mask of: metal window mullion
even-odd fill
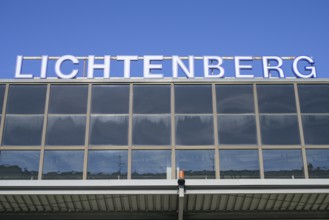
[[[217,107],[216,90],[216,86],[213,82],[212,87],[212,98],[213,116],[213,128],[214,136],[215,154],[215,175],[216,179],[219,179],[220,177],[220,170],[219,151],[219,147],[218,132],[218,128],[217,111]]]
[[[127,166],[128,168],[127,175],[127,179],[131,179],[131,177],[132,171],[131,173],[132,167],[132,135],[133,117],[133,83],[130,84],[129,95],[129,112],[128,137],[128,162]]]
[[[88,87],[87,104],[86,122],[85,136],[84,153],[83,173],[83,178],[84,180],[87,179],[87,175],[88,159],[88,152],[89,140],[90,124],[91,106],[92,87],[93,84],[91,82],[89,85],[88,83]]]
[[[264,174],[264,165],[263,160],[262,143],[261,134],[260,123],[259,108],[258,103],[258,99],[256,83],[254,83],[253,86],[253,90],[254,106],[255,110],[256,126],[257,137],[258,151],[259,159],[260,177],[262,179],[264,179],[265,175]]]
[[[39,166],[38,179],[41,180],[42,178],[43,169],[44,159],[45,147],[46,141],[46,137],[48,118],[49,101],[50,93],[50,84],[47,84],[47,88],[45,105],[44,116],[42,132],[41,145],[40,155]]]
[[[176,179],[176,156],[175,147],[176,143],[175,120],[175,96],[174,83],[171,83],[171,97],[170,101],[171,105],[171,158],[172,174],[171,178],[174,179]]]
[[[300,137],[302,154],[304,171],[304,175],[307,180],[309,177],[307,162],[306,150],[304,134],[303,129],[302,119],[301,114],[299,98],[298,88],[297,83],[294,83],[295,101],[296,101],[297,117],[298,121],[299,133]]]
[[[0,140],[1,142],[0,145],[2,149],[3,139],[3,135],[5,122],[6,114],[6,109],[8,97],[9,86],[8,82],[5,86],[5,92],[4,96],[3,105],[1,116],[0,134]]]

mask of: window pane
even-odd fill
[[[7,106],[7,114],[44,114],[45,102],[47,86],[45,85],[11,85],[9,89],[8,99]]]
[[[218,123],[219,143],[222,144],[257,144],[256,133],[256,129],[255,116],[253,115],[219,115],[218,118]]]
[[[264,166],[265,178],[304,178],[303,169],[302,155],[301,150],[263,150],[263,158]]]
[[[325,144],[329,144],[329,115],[302,115],[303,128],[304,132],[305,143],[308,144],[319,144],[317,145]]]
[[[50,94],[49,113],[56,114],[82,114],[86,113],[87,107],[87,99],[88,87],[85,85],[52,85],[51,88]]]
[[[261,115],[260,117],[261,129],[262,143],[266,145],[295,145],[300,144],[300,139],[297,119],[297,115]]]
[[[171,143],[171,138],[170,140],[171,135],[170,116],[134,116],[133,119],[133,144],[136,145],[170,145]]]
[[[301,112],[304,113],[329,113],[329,85],[298,85],[298,93],[299,95]]]
[[[211,116],[176,116],[176,145],[212,145],[214,144],[213,135],[213,117]]]
[[[136,85],[134,86],[133,105],[133,109],[134,113],[140,114],[161,113],[170,113],[170,85]]]
[[[43,123],[43,116],[17,116],[7,115],[6,118],[4,132],[3,145],[23,145],[28,146],[37,145],[41,145],[41,138]]]
[[[30,179],[30,180],[38,178],[39,162],[40,151],[0,151],[0,179]]]
[[[129,85],[94,85],[92,91],[92,113],[106,114],[115,114],[119,113],[124,114],[128,114],[129,112]]]
[[[211,85],[175,85],[175,112],[178,113],[211,113],[213,112],[212,107],[212,92]]]
[[[4,99],[5,89],[5,85],[0,85],[0,114],[2,114],[3,103]]]
[[[216,87],[217,105],[217,112],[220,113],[254,113],[253,85],[217,85]]]
[[[128,116],[92,116],[91,119],[90,144],[93,145],[128,145]]]
[[[82,178],[84,151],[45,151],[44,160],[43,175],[42,179],[82,179]]]
[[[306,151],[307,157],[308,169],[310,178],[329,178],[329,149],[307,149]]]
[[[87,178],[90,179],[127,179],[127,171],[128,155],[128,151],[120,150],[101,150],[103,151],[95,150],[89,150],[88,155],[88,167]]]
[[[296,105],[295,100],[294,89],[293,85],[257,85],[257,91],[259,108],[259,112],[262,113],[295,113],[296,111]]]
[[[176,150],[176,165],[179,169],[180,170],[184,170],[186,180],[187,179],[210,179],[215,178],[215,151],[213,150]]]
[[[171,150],[132,150],[132,179],[166,179],[167,177],[171,178]]]
[[[85,137],[85,132],[86,116],[48,116],[47,136],[46,141],[46,145],[84,145]]]
[[[220,150],[220,174],[221,178],[227,179],[246,178],[260,178],[259,163],[258,154],[258,150]]]

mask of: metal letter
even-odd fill
[[[134,61],[138,60],[138,56],[117,56],[117,60],[120,61],[124,61],[124,78],[130,78],[130,67],[131,61]]]
[[[16,66],[15,77],[16,78],[22,79],[26,79],[33,78],[33,74],[23,74],[21,73],[23,60],[23,56],[21,55],[17,56]]]
[[[295,75],[299,78],[316,78],[316,70],[315,66],[312,66],[315,63],[313,59],[307,56],[299,56],[298,58],[297,56],[293,62],[293,71]],[[298,63],[301,59],[302,60],[306,61],[312,65],[310,66],[307,66],[303,69],[307,70],[311,70],[310,74],[306,75],[302,74],[298,69]]]
[[[144,56],[144,65],[143,69],[144,77],[147,78],[163,78],[163,74],[162,73],[154,74],[156,73],[151,73],[151,69],[162,69],[162,64],[151,64],[152,59],[153,60],[156,61],[161,61],[163,60],[163,56]]]
[[[240,61],[243,60],[248,61],[252,61],[252,57],[248,56],[236,56],[235,58],[234,56],[235,66],[235,72],[236,78],[252,78],[255,76],[251,75],[241,75],[240,70],[243,69],[252,69],[252,66],[250,65],[240,65]]]
[[[224,75],[224,68],[220,66],[223,62],[223,59],[221,57],[215,56],[204,56],[204,74],[205,78],[222,78]],[[219,70],[219,73],[217,74],[213,74],[213,70],[211,75],[209,72],[210,68],[211,70],[215,69]],[[212,61],[215,60],[217,61],[217,64],[209,64],[209,61]]]
[[[104,56],[104,64],[96,64],[94,63],[95,57],[94,55],[90,55],[89,57],[88,55],[88,67],[87,78],[92,79],[94,78],[94,70],[97,69],[103,69],[103,77],[106,78],[110,78],[110,55]]]
[[[46,73],[47,75],[47,67],[48,61],[48,57],[47,55],[43,55],[41,61],[41,65],[40,78],[43,79],[47,78]]]
[[[64,61],[69,60],[74,64],[79,64],[79,60],[74,56],[70,55],[64,55],[57,60],[55,64],[55,72],[58,77],[64,79],[71,79],[75,77],[78,73],[78,69],[71,70],[73,71],[67,75],[63,74],[61,70],[61,66]]]
[[[188,56],[189,62],[189,66],[190,70],[187,69],[187,68],[181,59],[177,56],[173,56],[172,59],[172,68],[173,76],[174,78],[178,78],[178,66],[181,67],[181,68],[187,77],[188,78],[194,78],[194,57],[192,56]]]
[[[285,78],[283,70],[280,67],[282,66],[283,62],[281,58],[276,56],[264,56],[262,59],[263,70],[263,74],[265,78],[270,78],[269,70],[276,70],[279,74],[279,78]],[[273,60],[277,61],[278,64],[275,66],[270,66],[268,65],[270,60]]]

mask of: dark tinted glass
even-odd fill
[[[128,151],[120,150],[101,150],[103,151],[95,150],[89,150],[88,155],[88,165],[87,178],[90,179],[126,179],[127,175]]]
[[[212,92],[211,85],[175,85],[175,112],[178,113],[211,113],[213,112],[212,107]]]
[[[329,85],[299,85],[298,88],[299,97],[300,101],[300,108],[302,113],[329,113]]]
[[[176,116],[176,145],[213,145],[214,143],[213,136],[213,117],[211,116]]]
[[[43,179],[82,179],[82,178],[84,151],[45,151],[44,159],[43,174]]]
[[[26,145],[24,146],[33,145],[41,145],[41,138],[43,123],[43,116],[27,116],[7,115],[6,118],[4,130],[3,145]]]
[[[3,103],[4,99],[5,89],[5,85],[0,85],[0,114],[2,114]]]
[[[255,116],[253,115],[219,115],[218,118],[218,123],[219,143],[222,144],[257,144],[256,133],[256,129]]]
[[[184,170],[185,176],[185,178],[190,179],[210,179],[215,178],[215,151],[213,150],[176,150],[176,167],[180,170]]]
[[[305,143],[307,144],[322,145],[329,144],[329,115],[302,115],[303,128],[304,132]]]
[[[217,105],[217,112],[220,113],[253,113],[254,111],[253,85],[217,85],[216,87]]]
[[[86,113],[87,107],[87,101],[88,87],[85,85],[52,85],[51,88],[50,94],[49,113],[54,114],[82,114]]]
[[[84,145],[85,135],[85,128],[86,116],[48,116],[47,132],[46,143],[48,145]]]
[[[92,116],[91,118],[90,143],[92,145],[128,145],[128,116]]]
[[[220,172],[221,178],[227,179],[246,178],[259,178],[260,176],[259,167],[258,150],[220,150]]]
[[[171,178],[171,150],[132,150],[132,179],[166,179],[167,177]]]
[[[260,118],[261,129],[262,143],[266,145],[293,145],[300,144],[300,140],[298,124],[296,115],[261,115]]]
[[[170,140],[171,135],[170,116],[134,116],[133,119],[133,144],[136,145],[170,145],[171,143],[171,138]]]
[[[263,158],[264,166],[265,178],[304,178],[303,169],[302,155],[301,150],[263,150]]]
[[[259,108],[259,112],[262,113],[292,113],[296,112],[296,105],[295,100],[294,89],[293,85],[257,85],[257,91]]]
[[[329,178],[329,149],[307,149],[306,151],[307,157],[308,169],[310,178]]]
[[[92,113],[107,114],[125,114],[129,113],[129,85],[94,85],[92,91]]]
[[[30,179],[30,180],[38,178],[39,162],[40,151],[0,151],[0,179]]]
[[[8,99],[7,106],[7,114],[44,114],[45,103],[46,93],[47,88],[46,85],[11,85],[9,89]]]
[[[134,87],[133,106],[133,112],[137,114],[163,113],[170,113],[170,85],[135,85]]]

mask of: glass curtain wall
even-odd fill
[[[139,83],[114,84],[106,83],[92,83],[68,84],[56,82],[47,83],[7,83],[0,85],[0,135],[1,139],[0,154],[0,179],[167,179],[176,178],[178,170],[184,170],[187,178],[197,179],[276,178],[329,178],[329,85],[325,84],[296,83],[286,84],[239,83],[235,84],[220,83],[204,84],[163,83],[159,84]]]

